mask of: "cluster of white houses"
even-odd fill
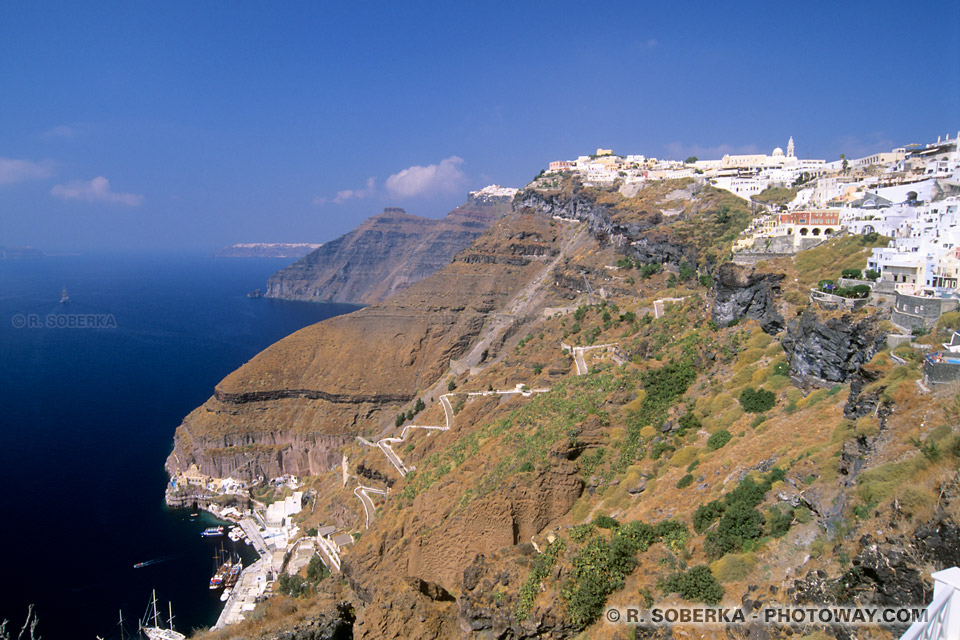
[[[793,201],[771,209],[765,207],[733,247],[738,251],[761,253],[789,253],[809,247],[843,231],[859,234],[877,233],[894,239],[887,248],[874,249],[866,267],[880,274],[876,289],[896,296],[894,321],[908,328],[930,324],[940,313],[955,307],[960,274],[960,160],[959,140],[948,135],[926,145],[913,144],[860,158],[842,158],[833,162],[797,158],[792,137],[784,150],[778,147],[770,154],[726,155],[718,160],[671,161],[635,155],[621,156],[606,148],[570,161],[554,161],[533,183],[538,187],[558,186],[557,176],[566,173],[577,174],[585,185],[627,188],[643,181],[692,177],[750,200],[770,187],[794,187],[797,191]]]

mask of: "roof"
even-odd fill
[[[326,526],[318,527],[317,531],[317,535],[323,537],[329,536],[331,534],[336,530],[336,527],[331,525]]]
[[[334,543],[338,546],[343,546],[354,543],[353,537],[349,533],[345,533],[336,536],[332,539]]]

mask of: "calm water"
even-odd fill
[[[183,631],[214,624],[220,609],[219,594],[207,588],[217,542],[198,535],[211,522],[201,518],[191,522],[187,512],[164,508],[164,462],[171,448],[173,432],[183,416],[208,398],[218,380],[273,342],[305,326],[357,307],[251,299],[245,295],[290,260],[220,260],[192,255],[49,257],[36,261],[0,261],[0,511],[3,515],[0,615],[20,626],[29,603],[35,603],[40,619],[38,630],[46,638],[116,638],[119,608],[134,627],[155,587],[163,608],[172,600],[176,628]],[[99,328],[57,328],[77,321],[56,316],[64,314],[92,315]],[[134,563],[161,558],[166,560],[142,569],[132,569]],[[58,305],[62,286],[66,286],[71,302]]]

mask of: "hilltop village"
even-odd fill
[[[202,507],[239,525],[262,559],[244,571],[216,628],[201,637],[311,638],[334,637],[624,638],[661,636],[603,619],[607,606],[702,603],[735,607],[929,604],[948,569],[960,564],[960,474],[960,315],[957,292],[960,155],[954,138],[857,159],[799,160],[792,141],[769,154],[671,162],[598,150],[594,155],[552,163],[521,190],[494,186],[478,191],[440,223],[391,208],[297,262],[271,285],[300,299],[368,299],[368,307],[306,328],[272,345],[218,384],[211,398],[182,420],[167,462],[169,505]],[[672,637],[730,637],[724,628],[679,627]],[[811,624],[798,637],[852,637]],[[869,637],[896,638],[906,627],[873,627]],[[428,247],[415,230],[421,225],[430,232]],[[745,636],[769,631],[747,623]]]

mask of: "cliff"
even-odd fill
[[[400,292],[388,301],[302,329],[268,348],[218,384],[210,400],[186,417],[176,433],[174,450],[166,465],[171,474],[196,464],[203,473],[220,477],[227,475],[249,479],[287,474],[314,475],[339,463],[341,447],[358,435],[376,433],[384,419],[436,382],[446,372],[452,360],[460,357],[520,286],[542,270],[560,239],[543,219],[523,216],[500,221],[468,251],[426,280]]]
[[[955,389],[926,394],[914,383],[921,358],[902,346],[902,361],[883,351],[877,315],[828,316],[800,306],[803,296],[780,296],[781,276],[732,266],[709,269],[712,255],[726,255],[738,216],[716,192],[656,185],[636,196],[565,188],[520,196],[513,210],[437,272],[385,301],[303,330],[269,348],[219,384],[212,398],[183,421],[168,469],[195,463],[212,473],[249,477],[296,473],[316,495],[296,518],[302,529],[331,524],[357,538],[341,552],[341,572],[304,598],[275,597],[249,620],[210,637],[311,637],[312,630],[342,619],[354,638],[409,637],[446,638],[618,637],[631,630],[604,623],[605,607],[646,602],[667,606],[693,602],[792,604],[815,602],[850,604],[890,577],[875,570],[889,564],[902,579],[883,599],[928,598],[929,570],[960,563],[955,537],[960,447]],[[636,264],[637,241],[680,249],[680,269],[644,270]],[[392,451],[407,469],[359,437],[393,437]],[[727,629],[677,629],[676,636],[727,637]],[[795,378],[830,380],[830,388],[804,393]],[[716,274],[717,286],[681,267],[696,256],[696,268]],[[359,483],[378,489],[372,508],[355,493]],[[780,342],[772,334],[782,315],[793,318]],[[929,541],[929,550],[908,554],[911,537]],[[403,429],[410,425],[448,425],[448,430]],[[647,230],[627,225],[658,217]],[[422,412],[411,418],[415,398],[424,399]]]
[[[717,271],[714,290],[715,295],[712,316],[713,321],[720,326],[727,326],[744,318],[751,318],[759,321],[764,331],[769,334],[776,335],[784,328],[784,319],[777,310],[777,298],[780,292],[780,284],[785,274],[760,273],[733,263],[724,263]]]
[[[886,337],[879,327],[879,318],[875,315],[858,318],[848,314],[838,317],[821,318],[813,307],[808,307],[799,318],[790,321],[787,326],[787,332],[781,342],[785,351],[788,355],[791,372],[794,376],[816,382],[844,382],[873,357],[885,345]]]
[[[325,244],[288,267],[270,277],[267,287],[267,297],[313,301],[331,301],[369,304],[382,301],[430,275],[449,263],[455,254],[466,248],[510,209],[509,198],[483,195],[470,195],[468,201],[439,220],[414,216],[399,208],[388,208],[381,214],[369,218],[353,231]]]

